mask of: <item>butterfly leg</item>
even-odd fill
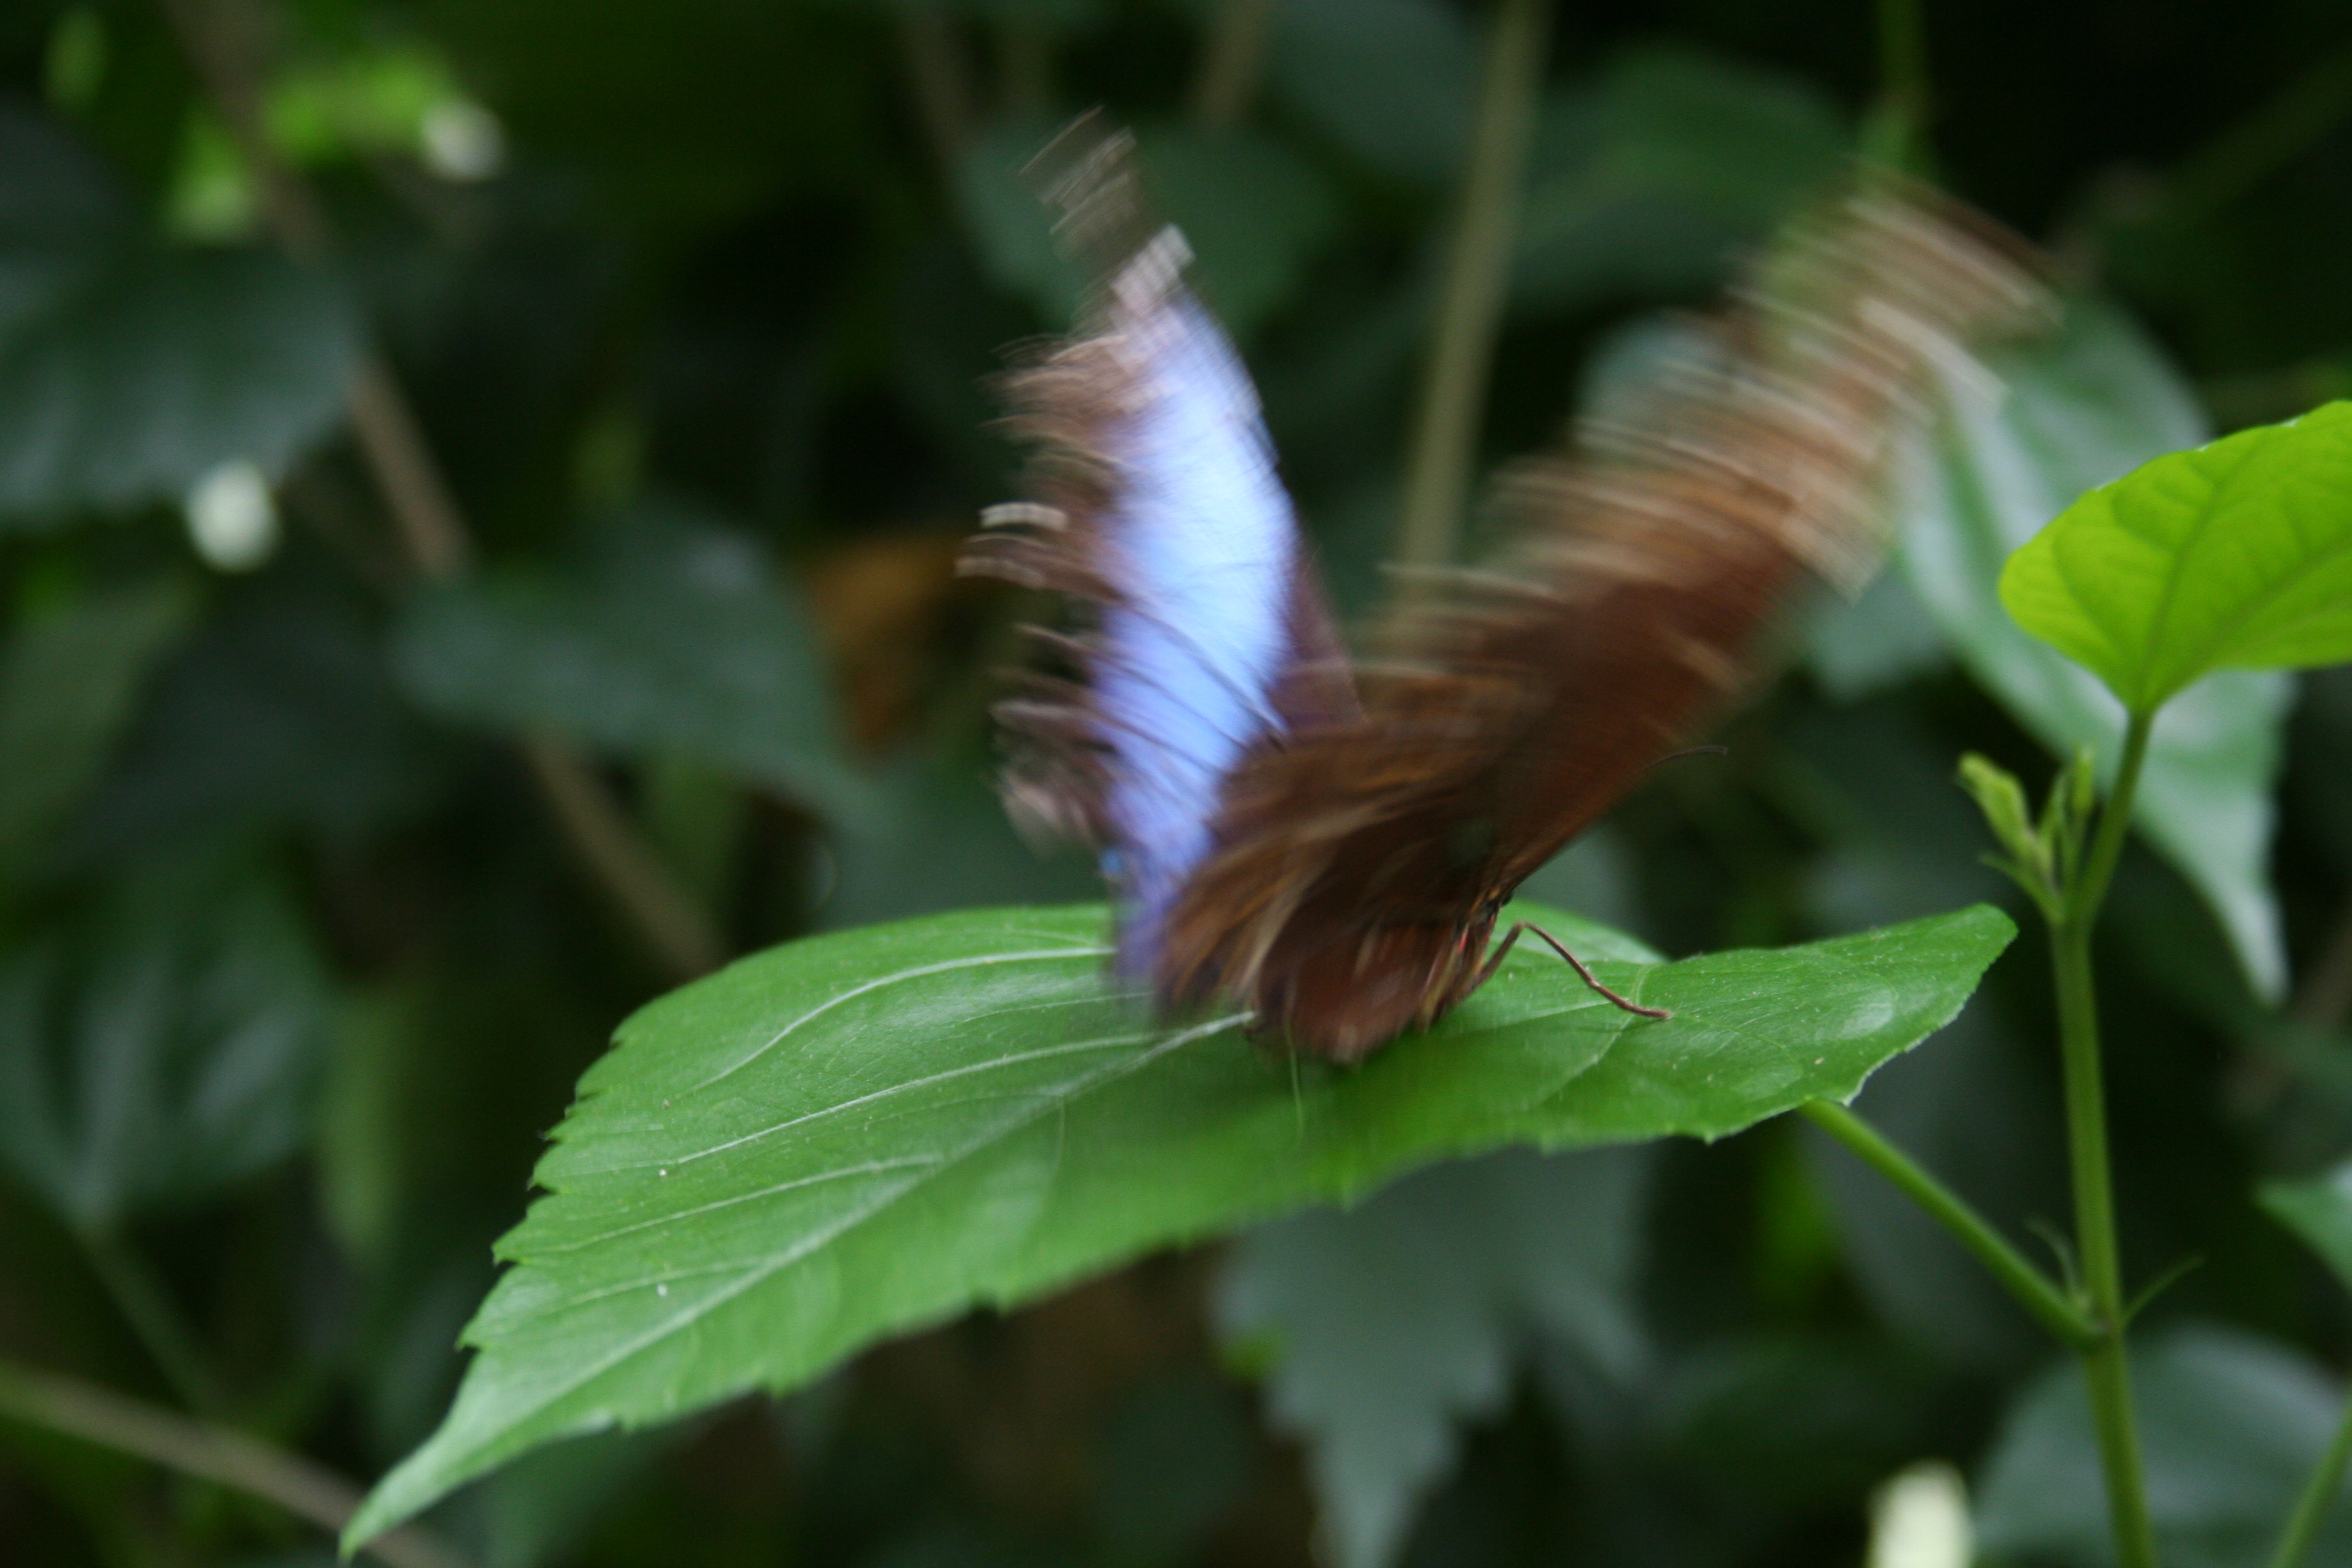
[[[1624,1012],[1656,1020],[1672,1018],[1672,1010],[1650,1007],[1633,1002],[1598,980],[1582,962],[1549,931],[1528,921],[1516,922],[1500,939],[1479,973],[1474,991],[1493,975],[1523,932],[1531,932],[1550,946],[1577,973],[1592,991]]]

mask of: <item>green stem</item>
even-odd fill
[[[359,1505],[360,1489],[308,1460],[230,1429],[184,1417],[76,1379],[0,1362],[0,1417],[88,1441],[266,1500],[331,1533],[338,1532]],[[466,1568],[464,1560],[418,1527],[410,1526],[378,1538],[365,1549],[393,1568]]]
[[[2340,1485],[2348,1462],[2352,1464],[2352,1401],[2348,1403],[2334,1438],[2309,1476],[2286,1524],[2270,1563],[2270,1568],[2297,1568],[2315,1537]]]
[[[2132,805],[2154,715],[2135,712],[2126,731],[2122,762],[2101,815],[2093,847],[2051,927],[2077,1234],[2085,1292],[2100,1337],[2082,1352],[2119,1560],[2125,1568],[2153,1568],[2158,1561],[2133,1412],[2125,1342],[2126,1320],[2114,1204],[2090,936],[2128,830]]]
[[[1946,1228],[1992,1273],[2018,1301],[2060,1340],[2081,1350],[2098,1342],[2101,1331],[2072,1299],[2011,1244],[1980,1215],[1848,1108],[1819,1100],[1799,1108],[1809,1119],[1879,1173]]]
[[[1876,24],[1878,53],[1878,94],[1865,134],[1865,154],[1872,162],[1897,170],[1924,174],[1926,150],[1924,131],[1928,89],[1923,0],[1878,0]]]
[[[2345,47],[2322,58],[2253,113],[2175,169],[2160,216],[2165,223],[2183,230],[2205,224],[2328,133],[2352,109],[2352,46]]]
[[[2068,893],[2067,925],[2085,929],[2094,921],[2127,837],[2138,776],[2141,771],[2153,726],[2154,713],[2134,713],[2129,719],[2117,773],[2102,812],[2093,846],[2081,875]]]
[[[196,1338],[163,1286],[134,1250],[114,1233],[89,1228],[75,1232],[88,1260],[142,1344],[184,1404],[197,1412],[215,1413],[222,1409],[222,1398]]]
[[[1497,0],[1460,212],[1446,257],[1435,335],[1423,384],[1408,468],[1396,554],[1404,565],[1443,567],[1453,561],[1475,456],[1496,338],[1507,293],[1517,195],[1537,108],[1549,28],[1549,0]]]

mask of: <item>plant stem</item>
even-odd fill
[[[1207,130],[1224,130],[1239,122],[1253,98],[1263,63],[1273,0],[1219,0],[1192,95],[1192,112],[1196,123]]]
[[[2090,950],[2092,931],[2128,831],[2132,805],[2154,715],[2135,712],[2128,723],[2121,763],[2101,815],[2094,845],[2051,928],[2078,1246],[2090,1313],[2098,1329],[2098,1339],[2083,1351],[2084,1366],[2100,1450],[2117,1554],[2125,1568],[2154,1568],[2157,1559],[2132,1405],[2125,1342],[2126,1325],[2108,1146],[2095,994]]]
[[[1921,174],[1925,161],[1925,123],[1929,92],[1922,0],[1877,0],[1878,91],[1865,134],[1865,157],[1888,168]]]
[[[2021,1304],[2059,1339],[2078,1349],[2088,1348],[2101,1338],[2100,1329],[2068,1295],[2005,1239],[1984,1217],[1847,1107],[1818,1100],[1800,1107],[1802,1113],[1893,1184],[1947,1229],[1992,1273]]]
[[[1549,27],[1549,0],[1497,0],[1460,209],[1447,253],[1435,333],[1422,395],[1409,464],[1396,553],[1405,566],[1446,566],[1454,558],[1508,278],[1517,201],[1540,86]]]
[[[705,911],[684,893],[578,747],[541,734],[524,742],[534,777],[584,864],[602,879],[603,889],[678,981],[695,978],[723,958],[723,940]],[[263,216],[289,257],[317,264],[333,252],[336,237],[322,203],[268,135],[261,111],[269,15],[267,0],[165,0],[165,5],[205,92],[258,184]],[[363,350],[348,393],[347,412],[357,445],[416,575],[432,582],[463,577],[473,553],[466,521],[390,365],[378,349]],[[591,822],[625,845],[625,854],[612,853],[611,843],[580,836]],[[919,31],[927,19],[945,30],[930,12],[908,12],[907,26]]]
[[[2269,1568],[2297,1568],[2312,1543],[2340,1486],[2348,1462],[2352,1464],[2352,1401],[2347,1401],[2346,1410],[2334,1437],[2305,1482],[2270,1562]]]
[[[2122,757],[2101,814],[2092,849],[2074,887],[2068,890],[2067,925],[2086,930],[2095,921],[2127,837],[2137,785],[2152,731],[2154,714],[2133,713],[2126,727]]]
[[[175,1415],[74,1378],[0,1363],[0,1416],[96,1444],[266,1500],[334,1534],[354,1512],[362,1497],[358,1487],[310,1461],[232,1430]],[[465,1559],[414,1524],[377,1538],[365,1549],[394,1568],[466,1568]]]
[[[727,960],[723,943],[703,910],[593,773],[585,760],[554,736],[536,729],[522,736],[521,750],[573,848],[593,877],[624,906],[643,938],[669,969],[685,979],[714,971]]]
[[[144,1261],[113,1231],[76,1228],[75,1235],[89,1263],[135,1335],[180,1399],[194,1411],[211,1413],[222,1409],[221,1394],[194,1333]]]
[[[2172,174],[2160,216],[2166,224],[2185,230],[2212,221],[2221,212],[2326,135],[2352,109],[2352,46],[2347,46],[2322,58],[2250,115],[2181,163]]]
[[[901,10],[898,28],[902,58],[917,109],[943,180],[952,182],[962,148],[971,136],[973,121],[972,99],[961,42],[949,20],[931,4],[909,4]]]

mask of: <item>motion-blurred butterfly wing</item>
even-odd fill
[[[1077,637],[1034,631],[1066,673],[1033,677],[1027,692],[996,710],[1016,752],[1003,779],[1008,805],[1022,824],[1099,845],[1123,908],[1117,968],[1136,982],[1156,977],[1167,915],[1213,845],[1213,806],[1234,769],[1283,735],[1354,718],[1356,710],[1338,639],[1306,559],[1252,384],[1224,333],[1181,281],[1189,253],[1176,229],[1154,225],[1139,189],[1129,139],[1081,122],[1039,158],[1042,178],[1063,210],[1062,238],[1102,279],[1075,338],[1008,379],[1013,427],[1035,444],[1031,502],[994,509],[964,555],[963,569],[1062,592],[1091,610],[1093,625]]]
[[[1126,887],[1122,964],[1171,1006],[1244,998],[1265,1027],[1313,1054],[1356,1060],[1407,1027],[1426,1026],[1475,988],[1497,911],[1513,889],[1749,679],[1777,615],[1814,578],[1858,582],[1880,553],[1879,490],[1893,447],[1924,418],[1936,370],[1965,360],[1968,342],[2039,313],[2043,298],[2012,245],[1927,196],[1860,194],[1794,230],[1708,332],[1709,352],[1658,370],[1612,426],[1586,430],[1572,452],[1524,464],[1500,486],[1511,543],[1486,568],[1431,584],[1388,613],[1350,679],[1339,676],[1286,527],[1251,526],[1257,555],[1220,579],[1192,564],[1188,595],[1205,611],[1255,571],[1269,631],[1247,644],[1255,689],[1203,674],[1221,621],[1190,625],[1149,573],[1201,544],[1139,540],[1146,514],[1171,533],[1215,534],[1240,515],[1224,490],[1182,490],[1184,466],[1137,464],[1097,436],[1106,408],[1158,407],[1150,399],[1033,383],[1049,472],[1084,467],[1093,521],[1024,544],[1056,568],[1032,574],[1104,606],[1099,627],[1076,653],[1091,683],[1014,716],[1042,747],[1016,790],[1039,790],[1064,821],[1103,842]],[[1113,282],[1086,334],[1049,363],[1132,362],[1156,336],[1150,300],[1217,344],[1219,407],[1250,409],[1251,451],[1264,452],[1254,405],[1231,356],[1162,261],[1149,289]],[[1183,731],[1189,762],[1160,818],[1111,807],[1164,753],[1136,733],[1183,700],[1179,678],[1226,690],[1217,711],[1252,714],[1255,728],[1221,720]],[[1279,497],[1268,467],[1247,493]],[[1147,243],[1112,278],[1127,279],[1153,247]],[[1154,384],[1172,392],[1191,384],[1164,372]]]

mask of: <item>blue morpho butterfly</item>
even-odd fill
[[[1443,1016],[1490,976],[1521,927],[1488,951],[1498,911],[1513,890],[1748,679],[1778,611],[1813,578],[1857,587],[1880,555],[1877,493],[1892,447],[1920,424],[1936,378],[1973,368],[1963,343],[2037,315],[2043,299],[2016,243],[1930,196],[1877,183],[1796,226],[1701,337],[1706,348],[1653,376],[1570,452],[1520,465],[1497,488],[1510,542],[1497,560],[1417,585],[1374,624],[1364,657],[1346,657],[1308,563],[1251,384],[1229,341],[1182,281],[1189,251],[1142,200],[1128,138],[1083,121],[1039,159],[1066,242],[1098,279],[1076,336],[1009,378],[1016,429],[1035,445],[1031,501],[992,509],[963,566],[1068,595],[1086,620],[1076,635],[1034,630],[1057,667],[997,711],[1014,746],[1004,791],[1018,821],[1097,844],[1122,908],[1114,969],[1172,1011],[1235,999],[1296,1050],[1348,1062]]]

